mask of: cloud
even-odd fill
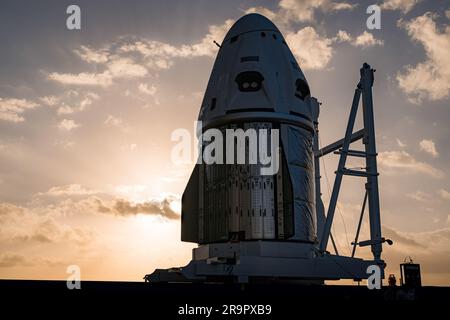
[[[33,212],[41,212],[39,211],[51,212],[55,217],[80,212],[110,214],[117,216],[132,216],[140,214],[160,216],[171,220],[180,218],[180,214],[175,209],[180,199],[177,195],[169,194],[156,198],[149,197],[149,190],[147,185],[117,185],[113,193],[109,193],[87,188],[79,184],[69,184],[62,186],[55,186],[44,192],[40,192],[35,195],[33,201],[29,204],[34,206]],[[29,213],[30,209],[6,203],[0,203],[0,217],[3,215],[10,215],[13,211],[17,217]],[[40,201],[44,196],[46,200],[51,201],[50,206],[39,209],[35,206],[43,206]]]
[[[146,94],[147,95],[154,96],[156,94],[157,90],[157,88],[153,85],[149,87],[148,84],[142,83],[140,83],[138,87],[138,90],[142,93]]]
[[[388,172],[392,173],[402,171],[421,173],[428,175],[435,178],[439,178],[443,176],[443,172],[424,162],[421,162],[415,159],[415,158],[405,151],[387,151],[385,152],[381,152],[378,157],[378,162],[380,166]]]
[[[98,86],[107,87],[112,84],[112,77],[109,72],[95,73],[84,72],[76,74],[70,73],[61,73],[53,72],[48,75],[49,79],[62,84],[67,85],[93,86]]]
[[[56,197],[63,196],[84,195],[90,195],[98,193],[98,191],[87,189],[82,186],[79,184],[67,184],[69,185],[60,186],[56,186],[51,188],[47,191],[38,193],[37,196],[47,196]]]
[[[159,41],[144,39],[139,39],[134,41],[126,41],[118,49],[119,53],[138,53],[142,57],[145,64],[148,68],[155,70],[160,70],[169,69],[173,64],[172,58],[177,55],[178,50],[175,46]]]
[[[427,140],[428,139],[424,139],[419,142],[420,147],[420,151],[421,150],[429,154],[433,157],[436,158],[439,154],[436,149],[435,144],[431,139]]]
[[[114,127],[119,129],[123,131],[124,132],[128,132],[130,129],[130,127],[124,123],[124,121],[122,118],[116,117],[112,115],[108,115],[104,122],[105,125],[110,127]]]
[[[0,256],[0,268],[4,268],[22,266],[31,266],[32,264],[27,260],[25,256],[19,254],[11,253],[5,253],[1,255]]]
[[[408,147],[407,146],[407,145],[401,141],[401,140],[397,138],[396,141],[399,147],[402,148]]]
[[[131,58],[115,56],[104,64],[105,70],[101,72],[94,73],[90,72],[82,72],[77,74],[52,72],[48,76],[49,79],[62,84],[67,85],[94,86],[109,87],[115,79],[127,79],[138,78],[146,76],[148,73],[147,69],[143,66],[135,62]]]
[[[96,93],[88,92],[83,94],[77,93],[75,96],[69,91],[62,96],[56,99],[60,105],[57,110],[57,114],[59,115],[72,114],[76,112],[82,112],[95,101],[99,99],[99,97]]]
[[[366,48],[373,46],[379,45],[380,46],[384,45],[383,41],[375,38],[372,34],[366,31],[359,35],[354,38],[346,31],[342,30],[339,30],[337,34],[333,39],[333,41],[350,43],[352,46]]]
[[[220,41],[224,38],[225,34],[234,22],[233,20],[227,20],[221,25],[212,25],[208,27],[208,32],[199,42],[187,45],[175,46],[164,42],[145,39],[133,39],[122,37],[118,41],[98,49],[82,46],[74,51],[81,59],[89,63],[96,63],[98,68],[99,67],[104,69],[97,72],[66,73],[54,72],[48,73],[48,79],[66,85],[91,86],[109,87],[113,84],[115,80],[124,79],[142,78],[148,75],[148,69],[159,70],[168,69],[172,67],[174,58],[188,58],[206,56],[213,57],[217,52],[218,48],[214,45],[213,40]],[[70,110],[66,108],[61,111]]]
[[[125,90],[123,94],[125,96],[137,101],[138,103],[142,103],[142,108],[148,108],[152,106],[156,106],[160,104],[159,98],[157,94],[159,88],[154,85],[149,85],[146,83],[141,83],[137,85],[137,89],[134,93],[129,89]]]
[[[279,3],[280,11],[278,14],[282,16],[285,20],[297,22],[298,21],[303,22],[310,21],[314,21],[314,15],[316,11],[329,12],[333,12],[343,10],[350,10],[356,7],[356,5],[345,2],[335,2],[328,0],[281,0]]]
[[[408,65],[404,73],[398,73],[396,77],[400,88],[409,96],[409,100],[414,103],[420,103],[425,98],[432,100],[440,100],[448,97],[450,90],[450,65],[448,62],[448,54],[450,46],[450,27],[446,25],[442,31],[437,28],[436,24],[433,20],[433,16],[430,12],[409,21],[399,21],[399,25],[406,30],[411,39],[420,43],[424,47],[426,54],[426,60],[417,64],[414,66]]]
[[[146,39],[141,39],[134,41],[127,41],[119,47],[119,52],[131,53],[129,52],[139,53],[145,60],[149,67],[160,69],[166,69],[171,67],[173,63],[171,59],[174,58],[188,58],[204,56],[208,56],[212,57],[216,55],[218,48],[214,45],[213,40],[218,42],[222,41],[226,33],[235,21],[228,18],[222,25],[212,25],[208,27],[208,32],[199,42],[188,45],[175,46],[164,42]]]
[[[405,13],[409,12],[415,5],[421,1],[422,0],[385,0],[381,6],[381,9],[386,10],[399,10]]]
[[[351,36],[348,32],[343,30],[339,30],[336,36],[336,40],[340,42],[350,42],[352,41],[352,37]]]
[[[407,194],[406,196],[414,200],[421,202],[427,202],[432,200],[432,199],[431,195],[422,191],[419,190],[415,192]]]
[[[55,106],[59,101],[58,97],[54,96],[43,96],[45,97],[41,97],[40,99],[42,103],[48,106]]]
[[[171,204],[175,199],[171,198],[167,198],[160,200],[152,200],[139,203],[140,202],[132,202],[128,200],[124,199],[116,199],[112,201],[108,202],[103,201],[98,198],[93,199],[97,205],[97,210],[102,213],[106,213],[113,214],[119,216],[130,216],[139,214],[156,215],[166,218],[170,220],[179,219],[180,215],[172,209]]]
[[[383,227],[383,232],[385,237],[390,238],[396,243],[400,245],[412,248],[416,248],[415,252],[419,254],[434,252],[444,251],[448,251],[448,248],[450,248],[450,228],[444,228],[431,231],[421,232],[407,232],[396,230],[392,228],[387,227]],[[437,255],[440,256],[442,253]]]
[[[112,115],[108,115],[108,116],[104,122],[104,124],[113,126],[120,127],[123,125],[123,120],[120,118],[115,117]]]
[[[228,18],[222,25],[212,25],[208,27],[208,32],[199,42],[188,45],[186,44],[180,46],[176,46],[159,41],[144,39],[140,39],[133,42],[128,41],[119,47],[119,51],[127,53],[139,53],[144,59],[147,66],[153,69],[169,69],[173,64],[173,58],[189,58],[205,56],[213,57],[216,55],[218,48],[213,42],[214,41],[220,42],[224,38],[226,33],[235,21]]]
[[[54,242],[45,234],[39,233],[36,234],[20,236],[15,237],[14,240],[16,240],[22,242],[35,242],[46,243],[50,243]]]
[[[384,237],[390,239],[394,241],[394,243],[401,244],[414,247],[423,247],[423,245],[414,240],[414,237],[410,237],[389,227],[383,226],[382,229],[382,233]]]
[[[316,70],[325,68],[331,59],[333,52],[333,48],[331,47],[332,39],[320,36],[313,27],[306,27],[301,29],[296,33],[291,33],[287,34],[286,39],[293,53],[299,61],[302,69],[309,69]]]
[[[84,227],[69,226],[59,221],[60,217],[57,206],[53,205],[41,207],[23,207],[8,203],[0,203],[0,222],[2,226],[2,231],[0,235],[0,243],[4,244],[10,242],[16,245],[27,245],[58,244],[62,242],[76,244],[80,246],[85,246],[93,242],[95,234],[91,229]],[[64,206],[60,204],[61,209]]]
[[[361,35],[357,36],[352,43],[352,45],[359,47],[367,48],[368,47],[377,45],[381,46],[385,43],[381,40],[375,39],[375,37],[370,33],[366,31],[364,31]]]
[[[64,119],[58,124],[58,128],[61,130],[70,131],[79,127],[80,127],[80,124],[76,123],[74,120]]]
[[[94,86],[109,87],[115,79],[127,79],[138,78],[146,76],[148,73],[147,69],[143,66],[135,62],[130,58],[115,56],[106,63],[106,69],[102,72],[96,73],[84,72],[76,74],[68,73],[59,73],[55,72],[48,74],[48,79],[67,85]]]
[[[420,263],[423,271],[423,279],[429,283],[433,282],[440,285],[448,284],[449,281],[442,283],[442,279],[448,279],[450,267],[450,228],[445,228],[424,232],[406,232],[384,226],[382,229],[384,236],[394,241],[393,247],[386,247],[384,251],[384,258],[391,264],[395,262],[402,263],[405,257],[411,256],[415,262]],[[430,280],[432,275],[440,281]],[[441,275],[446,273],[447,277]]]
[[[23,255],[11,252],[7,252],[0,255],[0,268],[8,268],[27,267],[31,267],[36,266],[40,268],[43,266],[48,266],[52,267],[56,266],[59,267],[67,265],[66,263],[62,263],[60,260],[56,259],[52,260],[53,259],[47,259],[35,256],[33,257]]]
[[[271,10],[267,8],[260,6],[256,6],[258,7],[251,7],[243,11],[247,14],[254,13],[258,13],[266,17],[271,20],[276,20],[278,16],[277,17],[277,12]]]
[[[450,192],[444,189],[440,189],[439,191],[438,189],[438,193],[441,198],[446,200],[450,200]]]
[[[336,42],[343,43],[350,43],[352,46],[366,48],[377,45],[383,45],[383,41],[375,38],[371,33],[365,31],[360,35],[354,38],[347,32],[343,30],[339,30],[335,37],[329,38],[319,35],[313,27],[309,26],[299,30],[295,33],[287,33],[286,40],[293,53],[299,61],[299,63],[303,69],[319,70],[325,68],[329,63],[333,55],[334,51],[332,44]]]
[[[107,66],[112,79],[116,79],[125,78],[123,79],[140,78],[146,76],[148,72],[146,68],[139,64],[134,62],[132,59],[128,58],[117,57],[108,62]]]
[[[75,109],[74,108],[64,104],[64,105],[58,108],[57,112],[59,115],[70,114],[74,113],[75,111]]]
[[[23,214],[24,210],[23,208],[16,206],[10,203],[0,202],[0,218],[3,216],[5,216],[11,213],[17,214],[18,215]]]
[[[105,49],[99,50],[95,50],[90,48],[86,46],[81,46],[79,50],[74,50],[75,53],[83,60],[90,63],[104,63],[108,61],[109,55],[107,50]]]
[[[26,121],[22,115],[26,110],[34,109],[40,105],[30,100],[23,99],[9,98],[0,98],[0,120],[16,123]]]
[[[235,20],[227,19],[223,24],[219,25],[213,25],[208,27],[208,33],[204,36],[200,42],[195,44],[186,46],[182,46],[180,51],[180,56],[188,57],[190,56],[194,57],[199,56],[207,56],[214,57],[217,52],[217,48],[214,44],[213,41],[221,42],[224,38],[226,33],[231,27]]]

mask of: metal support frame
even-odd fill
[[[315,152],[315,158],[317,159],[332,152],[336,153],[340,155],[338,166],[328,209],[320,243],[320,250],[325,253],[331,233],[331,228],[342,182],[343,176],[348,175],[366,178],[366,193],[355,239],[352,257],[354,256],[359,235],[366,202],[368,200],[370,226],[370,243],[374,260],[381,260],[382,244],[384,240],[381,235],[381,231],[377,167],[373,108],[372,89],[375,71],[365,62],[363,66],[360,70],[360,80],[355,91],[351,109],[344,138],[329,145]],[[366,166],[363,170],[346,169],[345,165],[348,156],[352,156],[365,158]],[[364,128],[354,133],[353,131],[360,100],[362,100],[363,118],[363,122]],[[353,150],[349,149],[351,143],[363,138],[363,143],[365,147],[365,151]]]

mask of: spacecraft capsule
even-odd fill
[[[231,129],[253,130],[259,134],[263,129],[271,135],[277,130],[279,138],[278,171],[271,175],[261,175],[261,163],[197,163],[182,196],[182,240],[202,244],[232,241],[259,240],[296,241],[312,243],[317,243],[315,201],[314,156],[313,152],[314,124],[317,120],[318,108],[311,95],[306,78],[279,30],[270,20],[260,14],[248,14],[237,21],[228,32],[222,42],[211,73],[198,118],[202,124],[202,132],[212,128],[219,130],[225,135]],[[244,152],[247,161],[249,157],[248,147]],[[209,145],[203,141],[202,151]],[[229,150],[225,146],[222,151],[226,154]],[[250,146],[247,141],[244,146]]]

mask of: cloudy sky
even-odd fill
[[[380,30],[368,30],[366,8],[374,2],[328,0],[232,1],[75,1],[81,8],[81,30],[69,31],[66,27],[66,7],[74,1],[2,1],[0,5],[0,209],[0,278],[66,279],[66,266],[74,264],[81,266],[82,279],[138,280],[155,268],[184,265],[189,261],[193,244],[180,243],[179,200],[194,164],[178,166],[171,162],[171,132],[178,128],[187,128],[192,132],[217,49],[212,40],[220,42],[233,22],[247,12],[260,12],[274,21],[284,35],[306,76],[312,92],[322,103],[320,122],[321,142],[323,146],[342,137],[361,64],[366,61],[376,69],[374,95],[380,178],[381,208],[384,235],[396,243],[384,251],[389,273],[398,273],[398,265],[408,255],[422,264],[424,284],[450,284],[450,104],[450,1],[385,0],[377,2],[382,9]],[[334,229],[340,251],[348,255],[363,198],[362,182],[354,178],[345,178]],[[328,201],[337,159],[332,154],[322,163],[324,203]],[[363,237],[368,237],[366,222],[363,226]],[[368,256],[369,251],[360,250],[359,255]]]

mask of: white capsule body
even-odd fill
[[[276,129],[280,138],[276,141],[280,148],[277,155],[279,162],[279,170],[271,175],[261,175],[262,163],[229,164],[197,164],[185,190],[182,201],[182,240],[201,244],[237,240],[274,240],[297,241],[313,243],[317,242],[314,182],[314,159],[313,150],[314,122],[317,113],[312,106],[309,88],[304,75],[280,32],[270,20],[258,14],[249,14],[237,21],[229,31],[223,41],[214,65],[203,100],[199,116],[203,124],[202,133],[212,128],[220,130],[226,139],[227,129],[255,130],[258,136],[263,129],[268,133],[268,142]],[[211,143],[205,140],[202,151]],[[224,159],[229,151],[224,144]],[[249,148],[245,152],[247,161]]]

